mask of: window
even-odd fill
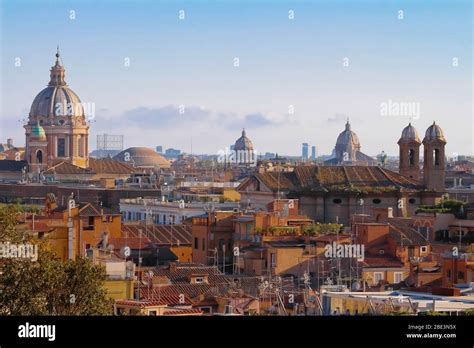
[[[149,311],[149,315],[152,316],[156,316],[157,315],[157,311]]]
[[[41,150],[38,150],[36,155],[36,159],[37,163],[41,164],[43,161],[43,154]]]
[[[204,282],[204,278],[202,277],[196,277],[195,279],[195,283],[199,284]]]
[[[205,238],[202,238],[202,250],[205,251],[206,249],[206,247]]]
[[[396,283],[400,283],[402,281],[403,277],[403,272],[395,272],[394,275],[394,281],[395,285]]]
[[[381,203],[381,199],[377,198],[376,198],[371,201],[375,204],[380,204]]]
[[[199,248],[199,244],[198,239],[196,236],[194,239],[194,249],[198,249]]]
[[[416,199],[415,198],[411,198],[407,201],[411,204],[415,204],[416,203]]]
[[[336,204],[341,204],[342,203],[342,199],[338,198],[334,198],[336,199],[333,199],[333,203]]]
[[[436,166],[440,164],[440,158],[439,158],[440,156],[439,149],[434,149],[433,151],[433,155],[434,165]]]
[[[448,269],[447,272],[447,278],[451,278],[451,270]]]
[[[246,240],[250,240],[250,236],[251,230],[252,225],[250,224],[246,224],[245,239]]]
[[[374,285],[378,285],[380,282],[380,281],[384,279],[384,275],[383,272],[374,272]]]
[[[60,138],[58,139],[57,148],[57,156],[60,157],[64,157],[66,156],[65,151],[66,146],[65,145],[65,140],[64,138]]]
[[[409,149],[408,155],[409,161],[409,165],[412,166],[415,164],[415,150],[413,149]]]
[[[427,253],[428,251],[428,247],[426,246],[421,246],[420,248],[420,252],[423,253]]]
[[[219,239],[219,251],[221,251],[225,252],[225,240],[223,239]]]
[[[458,279],[464,279],[464,272],[460,271],[458,273]]]
[[[231,314],[233,313],[233,309],[231,305],[226,305],[225,308],[225,314]]]
[[[275,253],[271,253],[271,268],[275,268],[276,266],[276,255]]]
[[[204,313],[212,313],[212,307],[205,306],[207,307],[199,307],[200,310]]]

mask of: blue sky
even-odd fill
[[[300,154],[302,141],[317,146],[319,154],[330,153],[348,116],[361,141],[362,151],[372,155],[384,150],[390,154],[397,154],[397,141],[403,128],[410,121],[407,115],[381,116],[380,104],[389,101],[418,103],[421,115],[412,121],[422,136],[434,119],[444,129],[448,142],[447,153],[473,154],[472,89],[472,1],[367,1],[141,1],[52,1],[0,0],[1,77],[0,142],[11,136],[20,146],[25,142],[20,120],[26,118],[35,95],[47,84],[56,48],[59,44],[69,86],[78,94],[83,102],[94,103],[96,116],[91,126],[90,149],[95,148],[95,134],[125,134],[125,146],[174,147],[189,152],[192,144],[194,153],[216,153],[235,141],[244,126],[257,151],[296,155]],[[185,20],[178,19],[180,9],[185,11]],[[458,58],[459,66],[452,67],[453,57]],[[125,58],[130,58],[130,67],[123,66]],[[294,10],[294,20],[287,18],[290,10]],[[179,105],[184,105],[184,114],[178,113]],[[21,58],[21,66],[14,66],[17,58]],[[75,11],[75,19],[70,19],[70,10]],[[232,66],[237,56],[240,67]],[[350,66],[342,66],[346,56]],[[400,9],[404,18],[398,19]],[[291,105],[295,113],[288,113]]]

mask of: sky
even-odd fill
[[[367,0],[297,1],[243,0],[239,1],[85,0],[0,0],[0,65],[1,69],[0,112],[0,142],[13,137],[15,145],[24,146],[24,131],[22,127],[34,98],[49,82],[49,68],[54,64],[56,49],[59,45],[69,87],[96,112],[91,117],[89,147],[95,150],[97,134],[124,134],[124,147],[137,146],[177,148],[186,152],[215,154],[236,141],[244,127],[257,152],[275,152],[288,155],[300,155],[302,142],[317,146],[318,155],[331,153],[348,117],[361,142],[361,150],[372,156],[384,151],[390,155],[398,155],[397,142],[403,128],[411,121],[423,139],[426,128],[435,121],[443,128],[447,141],[447,155],[474,154],[473,89],[472,1],[468,0],[427,0],[387,1]]]

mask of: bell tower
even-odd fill
[[[445,149],[446,141],[442,129],[434,122],[427,130],[423,141],[424,151],[424,165],[423,169],[424,173],[424,184],[427,189],[432,189],[438,191],[445,191],[445,166],[446,168]]]
[[[419,179],[420,173],[420,157],[419,155],[421,142],[419,138],[417,130],[409,122],[409,125],[403,129],[401,137],[398,142],[399,148],[399,173],[405,176],[415,179]]]

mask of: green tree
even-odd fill
[[[32,238],[19,228],[14,210],[8,206],[0,210],[0,242],[9,242],[13,243],[26,242],[38,245],[38,259],[34,261],[28,259],[12,258],[6,258],[0,259],[0,315],[103,315],[112,314],[112,300],[107,298],[104,284],[106,273],[104,268],[93,264],[89,259],[80,258],[76,260],[60,261],[50,249],[47,241],[40,241]]]
[[[19,242],[23,240],[27,237],[25,230],[20,228],[17,218],[18,214],[17,208],[13,205],[8,205],[0,207],[0,242],[2,241]]]

